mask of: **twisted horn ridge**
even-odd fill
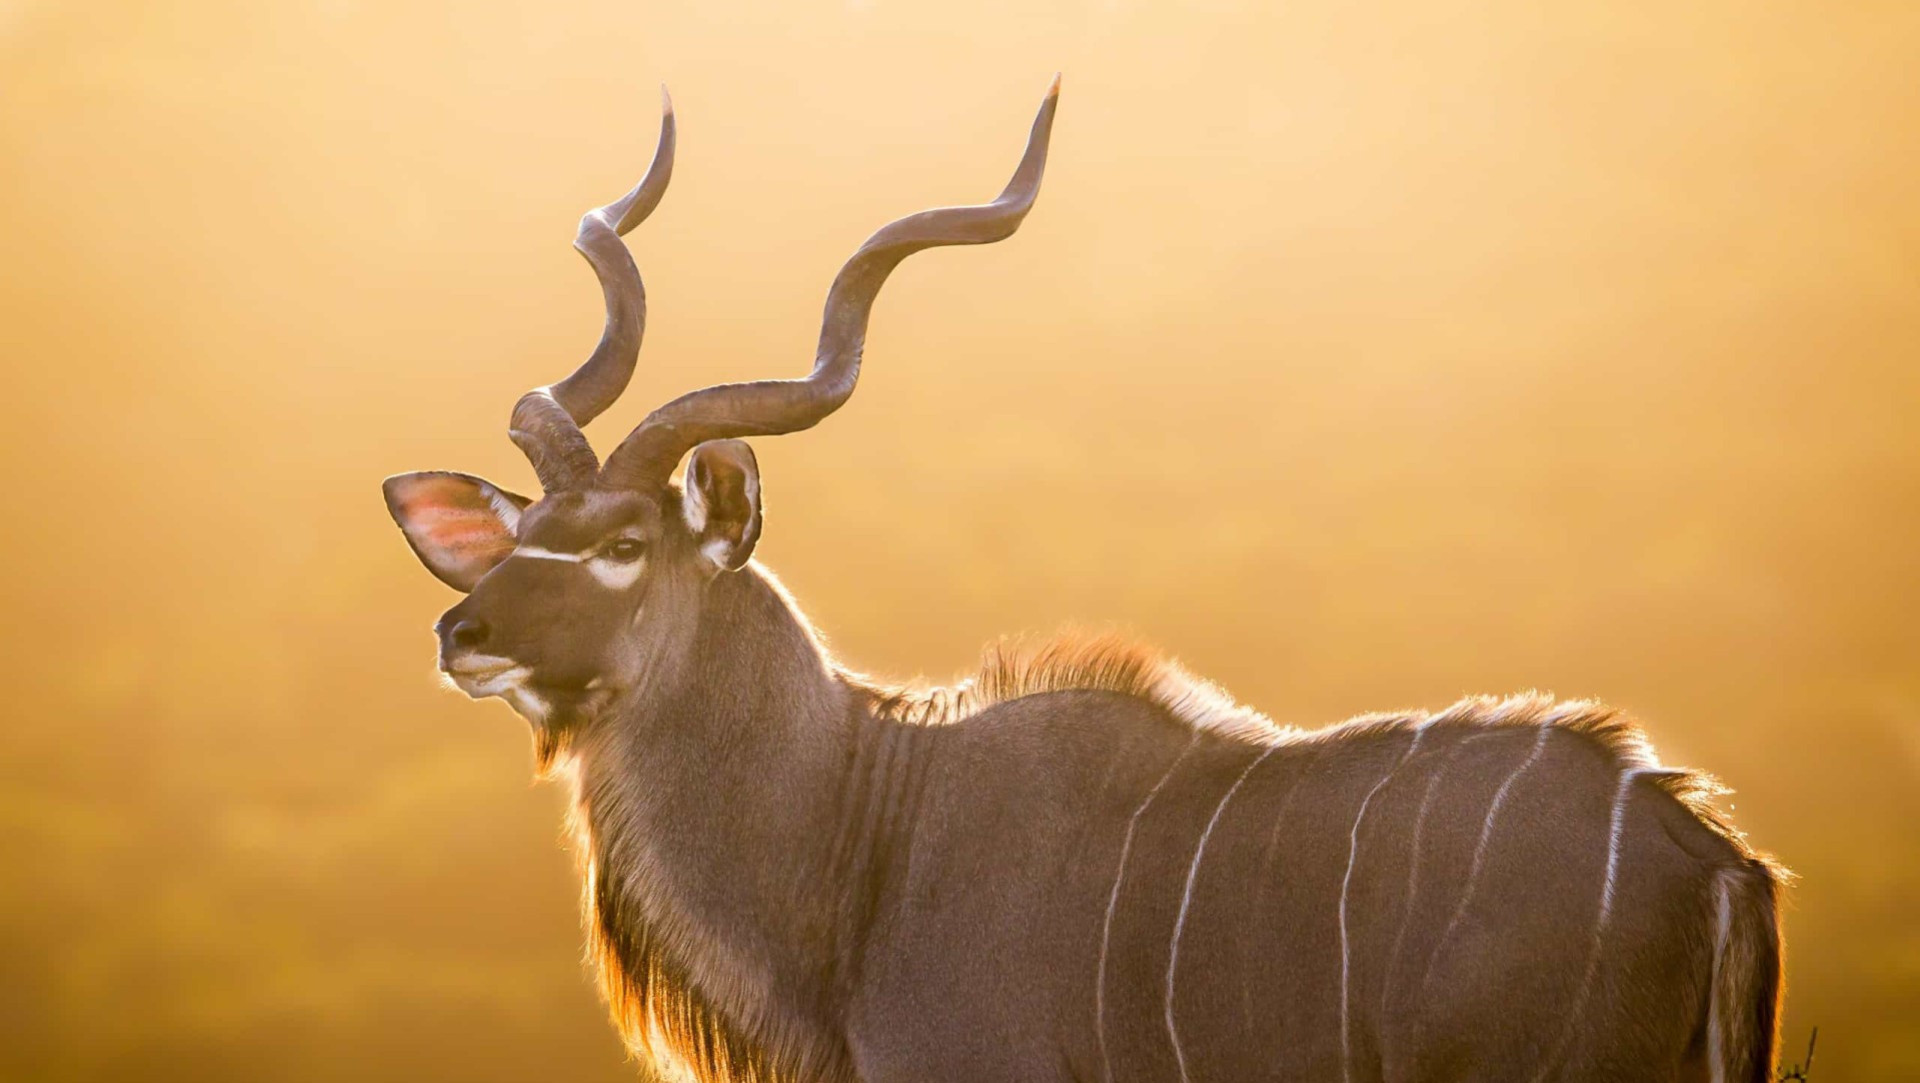
[[[607,315],[600,340],[590,357],[562,381],[527,392],[515,405],[508,435],[528,456],[544,489],[549,492],[585,486],[593,479],[600,465],[580,428],[609,407],[625,389],[635,368],[646,317],[645,293],[639,270],[621,237],[644,220],[659,204],[671,177],[676,143],[676,125],[671,99],[663,85],[661,129],[655,155],[644,178],[621,199],[588,212],[580,221],[574,246],[591,265],[601,285]]]
[[[873,234],[839,271],[828,294],[814,369],[807,378],[718,385],[684,395],[652,412],[609,456],[597,483],[604,487],[646,489],[664,486],[680,459],[696,445],[711,439],[791,433],[812,427],[847,401],[858,379],[869,316],[878,292],[893,269],[910,254],[935,246],[991,243],[1012,235],[1032,206],[1042,178],[1059,87],[1057,74],[1033,123],[1026,150],[1011,180],[997,198],[988,204],[928,210],[894,221]]]

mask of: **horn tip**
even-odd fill
[[[1062,73],[1056,72],[1053,76],[1046,94],[1046,98],[1050,100],[1058,98],[1061,86]]]
[[[665,117],[672,117],[674,110],[673,102],[667,84],[663,81],[660,86],[662,114]]]

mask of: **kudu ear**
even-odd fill
[[[417,556],[433,575],[460,592],[470,592],[481,577],[507,557],[515,547],[515,531],[522,511],[532,501],[471,475],[442,471],[427,471],[391,476],[382,485],[388,509]]]
[[[682,508],[687,525],[694,535],[702,555],[721,570],[732,571],[744,566],[751,556],[761,531],[760,479],[755,455],[747,444],[737,438],[704,442],[693,450],[685,474]]]

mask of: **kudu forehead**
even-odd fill
[[[650,495],[624,490],[586,489],[551,494],[526,509],[521,518],[517,534],[519,543],[557,552],[579,552],[623,530],[638,529],[650,536],[657,532],[661,516],[659,499]]]

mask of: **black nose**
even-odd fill
[[[474,650],[486,643],[489,633],[489,626],[483,621],[476,618],[465,618],[442,627],[440,632],[443,650],[447,651],[462,650]]]

